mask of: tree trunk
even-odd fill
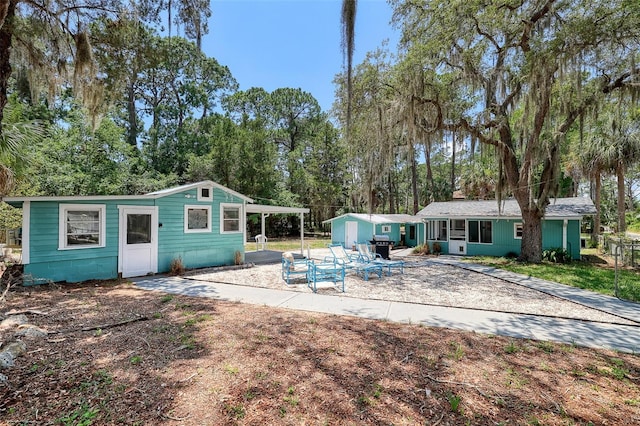
[[[417,174],[417,163],[416,158],[415,151],[412,146],[411,151],[411,175],[412,185],[413,207],[413,214],[415,215],[419,210],[419,198],[417,184],[418,177]]]
[[[596,212],[594,219],[594,228],[592,234],[592,240],[597,241],[600,234],[601,222],[601,174],[599,170],[595,174],[595,188],[594,201]]]
[[[519,259],[529,262],[538,263],[542,260],[542,222],[539,210],[535,207],[526,209],[521,207],[522,211],[523,227],[523,232],[521,244],[521,253]]]
[[[433,192],[434,185],[433,184],[433,176],[430,159],[430,143],[426,141],[425,146],[425,155],[426,177],[426,185],[427,193],[429,194],[429,198],[425,202],[427,205],[434,201]]]
[[[130,84],[127,89],[128,99],[127,103],[128,117],[128,133],[127,137],[128,143],[132,146],[137,147],[137,117],[135,101],[135,89],[133,84]]]
[[[388,175],[389,183],[389,192],[388,196],[389,200],[389,213],[392,214],[396,214],[397,210],[396,209],[396,199],[395,195],[396,191],[395,187],[396,187],[391,171]]]
[[[6,12],[3,24],[0,28],[0,134],[1,136],[3,131],[2,124],[4,110],[8,101],[7,97],[8,83],[12,70],[10,62],[10,57],[12,41],[13,21],[15,16],[16,0],[9,0],[8,5],[2,4],[3,12],[6,6]]]
[[[624,180],[625,168],[623,160],[618,162],[616,169],[617,181],[617,198],[618,220],[618,232],[622,233],[626,232],[626,222],[625,215],[626,211],[625,196],[625,184]]]
[[[450,181],[452,196],[455,189],[455,173],[456,151],[456,134],[454,131],[452,134],[452,146],[451,167]]]

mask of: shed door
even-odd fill
[[[358,222],[354,221],[347,221],[345,225],[345,248],[350,248],[358,242]]]
[[[120,209],[120,229],[119,272],[121,272],[123,278],[139,276],[157,272],[158,230],[158,220],[157,207],[143,207],[127,206]]]

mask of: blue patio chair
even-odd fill
[[[308,287],[311,288],[314,293],[317,292],[317,286],[319,282],[331,282],[343,292],[345,291],[345,285],[344,281],[345,275],[345,269],[344,265],[332,262],[323,262],[321,263],[311,263],[309,266],[308,283]]]
[[[380,265],[387,270],[387,275],[390,276],[393,268],[398,268],[403,275],[404,271],[404,261],[400,260],[391,260],[382,258],[382,256],[377,253],[372,252],[368,243],[358,243],[356,246],[358,250],[359,256],[359,261],[367,263],[374,263]]]
[[[329,248],[333,256],[333,263],[341,265],[345,268],[346,271],[352,270],[356,272],[357,275],[361,275],[365,281],[368,281],[370,273],[375,273],[380,279],[382,275],[382,265],[371,263],[363,262],[358,259],[359,255],[349,255],[341,245],[330,245]]]
[[[282,256],[282,271],[281,269],[282,279],[287,283],[285,284],[290,285],[292,280],[299,278],[299,279],[304,278],[308,285],[309,279],[310,267],[313,263],[313,261],[305,259],[295,259],[292,253],[286,251]]]

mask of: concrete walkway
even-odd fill
[[[493,268],[470,264],[448,256],[441,256],[430,260],[467,269],[499,278],[616,315],[637,322],[638,326],[600,323],[521,314],[517,314],[376,300],[360,299],[344,296],[297,292],[215,283],[177,277],[144,277],[133,280],[137,286],[143,289],[252,304],[330,314],[355,316],[364,318],[455,329],[505,336],[557,342],[595,348],[607,348],[630,353],[640,353],[640,304],[636,304],[555,283],[524,276]],[[394,252],[394,258],[403,254]]]

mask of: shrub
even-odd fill
[[[568,251],[562,248],[553,248],[542,251],[542,255],[543,259],[553,263],[570,263],[571,259],[570,255],[569,255]]]
[[[433,253],[436,254],[440,254],[442,250],[441,245],[439,242],[434,242],[433,245]]]
[[[428,244],[425,244],[417,246],[413,249],[413,253],[423,255],[428,255],[430,252]]]
[[[241,265],[243,262],[243,257],[241,252],[239,251],[235,251],[234,258],[234,264],[237,265]]]
[[[183,263],[181,257],[176,257],[178,258],[175,258],[171,261],[170,266],[169,275],[180,275],[184,274],[185,270],[184,264]]]

